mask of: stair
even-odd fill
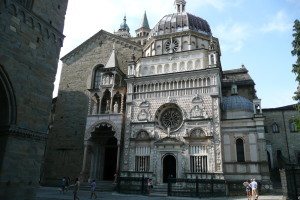
[[[153,186],[153,189],[151,191],[150,196],[164,197],[168,196],[168,192],[167,194],[168,191],[167,184],[159,184],[161,185],[157,185]]]
[[[114,190],[115,186],[112,181],[96,181],[96,191],[101,192],[112,192]],[[84,182],[86,183],[81,183],[80,186],[80,190],[86,191],[90,191],[91,190],[91,186],[89,185],[92,183],[88,183]]]

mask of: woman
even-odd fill
[[[153,188],[153,184],[152,179],[148,179],[147,183],[148,189],[148,195],[150,196],[151,189]]]
[[[251,200],[251,187],[250,182],[251,184],[250,180],[248,180],[244,182],[243,185],[245,186],[246,190],[246,195],[247,193],[248,200]]]

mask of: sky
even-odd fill
[[[208,22],[211,28],[213,36],[219,39],[221,50],[221,62],[223,70],[227,70],[239,68],[243,65],[248,69],[250,75],[256,84],[257,95],[262,101],[262,108],[273,108],[297,103],[292,98],[297,88],[297,83],[295,80],[295,74],[291,72],[292,68],[292,64],[296,63],[296,58],[291,55],[293,35],[293,26],[295,19],[300,19],[300,0],[186,0],[186,11],[204,19]],[[135,36],[135,30],[139,28],[144,12],[146,11],[150,27],[153,28],[163,16],[176,12],[174,6],[174,0],[111,0],[107,1],[101,0],[85,0],[84,3],[80,0],[69,0],[65,21],[64,34],[66,36],[61,52],[60,57],[62,57],[81,44],[102,29],[112,33],[118,30],[120,25],[123,21],[124,14],[126,15],[127,23],[130,28],[131,36]],[[57,96],[57,93],[61,70],[61,61],[60,61],[56,77],[55,86],[53,93],[53,97]]]

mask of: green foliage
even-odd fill
[[[298,83],[299,86],[300,84],[300,22],[299,20],[295,20],[293,28],[294,33],[293,34],[294,40],[292,41],[292,45],[293,49],[291,52],[292,55],[295,56],[296,56],[296,62],[293,66],[292,73],[293,71],[296,75],[296,80]],[[293,100],[300,100],[300,94],[296,94],[293,98],[295,99]],[[297,110],[300,111],[299,108],[300,108],[299,106]]]
[[[296,124],[297,130],[298,133],[300,130],[300,119],[295,119],[292,121]]]

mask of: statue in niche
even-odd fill
[[[113,77],[110,77],[110,84],[113,84]]]
[[[114,113],[118,113],[118,104],[119,103],[115,102],[113,111]]]
[[[107,100],[106,104],[107,102],[106,107],[106,111],[108,114],[110,107],[110,100]]]
[[[97,102],[94,102],[93,100],[93,107],[92,114],[97,114]]]
[[[105,80],[105,85],[108,85],[109,83],[109,77],[110,76],[106,75]]]
[[[205,119],[208,118],[208,115],[206,110],[203,111],[203,116]]]
[[[191,111],[191,118],[197,118],[201,117],[201,110],[199,106],[198,105],[194,107]]]

